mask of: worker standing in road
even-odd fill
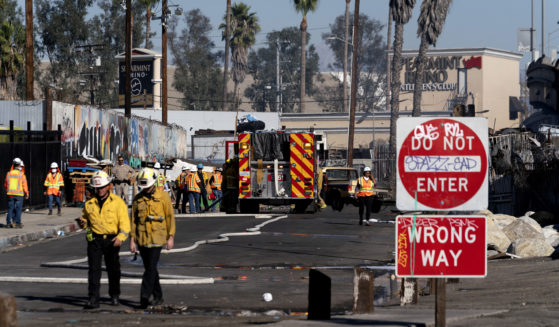
[[[376,182],[375,181],[371,174],[371,170],[369,167],[365,167],[363,172],[363,176],[358,179],[357,188],[359,191],[357,195],[359,202],[359,225],[363,225],[363,213],[365,210],[365,224],[370,227],[370,216],[374,199],[374,192],[373,188]]]
[[[200,205],[200,198],[201,190],[199,186],[200,184],[200,179],[197,173],[197,169],[192,168],[190,173],[187,178],[187,188],[188,196],[189,200],[190,214],[199,213],[201,212]]]
[[[215,172],[214,172],[210,178],[209,182],[212,190],[212,192],[215,198],[213,203],[217,203],[222,197],[222,187],[223,177],[221,173],[222,172],[222,168],[216,168]],[[220,205],[216,204],[214,204],[211,210],[212,212],[216,212],[219,206]]]
[[[141,191],[134,199],[132,208],[130,252],[134,253],[139,249],[143,262],[145,271],[143,275],[140,294],[140,309],[146,309],[149,304],[158,305],[163,304],[163,296],[158,273],[157,266],[163,245],[168,251],[174,247],[175,221],[172,204],[169,195],[155,186],[157,177],[153,169],[148,168],[144,168],[138,176],[138,185]],[[152,295],[153,301],[149,302]]]
[[[83,228],[87,227],[86,238],[88,242],[87,251],[89,269],[88,274],[88,292],[89,300],[85,306],[86,309],[99,308],[100,282],[102,271],[101,260],[104,255],[109,284],[109,294],[111,298],[111,304],[115,306],[119,304],[121,274],[119,256],[120,247],[127,238],[130,231],[130,223],[127,206],[121,198],[110,192],[110,179],[107,173],[103,171],[96,171],[91,179],[90,186],[94,188],[96,195],[86,202],[81,217],[77,223]]]
[[[176,192],[175,208],[177,211],[182,197],[182,203],[180,213],[186,213],[186,203],[188,200],[187,189],[187,185],[188,169],[185,165],[180,173],[175,182]]]
[[[203,203],[204,207],[204,211],[207,211],[209,207],[208,202],[206,186],[208,181],[208,179],[206,175],[203,171],[204,166],[202,165],[204,164],[198,164],[197,167],[197,173],[199,180],[198,185],[200,189],[200,200],[199,202]]]
[[[160,170],[161,168],[161,166],[159,162],[156,162],[154,165],[154,172],[156,173],[157,177],[156,182],[156,186],[161,190],[165,190],[166,177],[165,176]]]
[[[44,185],[46,188],[46,190],[43,194],[48,196],[48,206],[49,210],[48,215],[52,215],[52,211],[53,201],[56,201],[58,211],[57,213],[60,217],[61,213],[61,192],[60,188],[65,186],[64,185],[63,177],[56,162],[52,162],[50,166],[50,170],[45,180]]]
[[[25,174],[23,162],[20,158],[15,158],[12,163],[11,169],[6,176],[4,185],[8,198],[8,205],[7,222],[6,227],[11,228],[21,228],[24,226],[21,222],[21,215],[24,197],[29,200],[29,193],[27,181]]]
[[[124,159],[122,155],[118,155],[118,163],[112,169],[113,182],[116,195],[120,196],[124,201],[127,206],[129,202],[128,199],[128,195],[130,188],[130,180],[135,176],[135,172],[133,168],[128,165],[124,163]]]

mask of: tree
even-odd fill
[[[276,95],[277,86],[276,81],[276,63],[277,46],[279,43],[280,49],[281,67],[280,72],[282,84],[287,86],[281,92],[282,97],[287,100],[281,103],[281,112],[294,112],[296,103],[299,103],[300,89],[299,83],[301,82],[299,73],[300,63],[301,41],[300,34],[297,27],[289,27],[278,31],[273,31],[267,35],[267,46],[250,53],[248,59],[248,71],[255,80],[245,91],[245,96],[253,101],[252,108],[257,111],[266,111],[268,107],[270,111],[276,111],[277,100]],[[314,95],[317,89],[314,85],[313,80],[321,78],[319,72],[319,57],[316,52],[315,47],[311,45],[308,50],[308,56],[306,68],[307,83],[306,87],[310,95]],[[310,34],[306,36],[310,39]]]
[[[223,30],[222,38],[226,38],[226,33],[225,29],[229,27],[230,43],[230,47],[232,55],[231,61],[232,65],[232,75],[235,86],[234,93],[234,108],[238,111],[239,101],[239,92],[238,85],[244,81],[247,69],[248,51],[255,42],[255,35],[260,29],[258,22],[258,18],[254,12],[249,12],[251,8],[242,2],[234,4],[231,8],[230,26],[227,27],[225,24],[221,24],[219,28]],[[226,16],[223,20],[226,21]]]
[[[306,18],[309,11],[313,12],[317,9],[318,0],[294,0],[294,6],[297,11],[302,13],[303,17],[300,25],[301,35],[301,66],[300,99],[299,98],[300,103],[299,112],[304,112],[304,108],[305,104],[304,102],[306,81],[306,57],[305,52],[306,48],[307,26],[307,20]]]
[[[392,75],[391,99],[390,140],[389,138],[390,150],[394,155],[396,148],[396,122],[399,115],[399,102],[400,86],[401,82],[400,77],[402,66],[401,59],[402,55],[403,37],[404,25],[411,19],[413,7],[415,6],[416,0],[390,0],[389,9],[391,12],[395,26],[395,31],[393,47],[394,54],[393,56],[391,77]],[[395,175],[393,178],[393,189],[395,189]]]
[[[218,62],[220,58],[218,54],[211,53],[214,45],[209,36],[212,30],[212,26],[209,18],[203,15],[198,8],[185,13],[184,20],[186,27],[178,32],[178,20],[175,16],[170,22],[169,41],[172,54],[177,67],[173,86],[183,94],[182,102],[187,108],[195,110],[216,110],[221,107],[222,93],[222,79],[220,66]]]
[[[222,110],[225,111],[227,104],[227,98],[228,91],[227,86],[229,70],[229,61],[230,53],[229,55],[230,45],[230,34],[229,36],[230,29],[225,29],[225,51],[224,60],[223,83],[223,103]],[[230,26],[231,10],[231,0],[226,0],[226,12],[225,16],[226,26]]]
[[[359,22],[359,42],[358,57],[359,67],[358,94],[356,110],[358,112],[381,111],[385,109],[385,91],[384,87],[386,80],[385,68],[386,64],[383,58],[385,44],[381,33],[384,27],[380,21],[371,18],[365,14],[360,14]],[[328,67],[332,70],[338,70],[345,68],[344,59],[346,55],[344,49],[339,45],[346,42],[340,39],[331,37],[332,35],[337,36],[343,34],[345,29],[345,16],[341,15],[335,18],[334,24],[330,24],[330,32],[322,35],[323,39],[333,52],[336,60]],[[323,101],[325,111],[340,112],[344,110],[344,86],[342,78],[338,86],[327,86],[323,87],[323,91],[318,98]],[[349,36],[348,44],[354,44],[353,36]],[[352,21],[354,14],[350,13],[349,17]]]
[[[23,90],[24,88],[22,83],[23,75],[24,56],[25,46],[25,33],[23,24],[21,22],[21,12],[17,6],[16,1],[8,0],[4,0],[0,5],[0,94],[0,98],[12,100],[17,98],[17,90]]]
[[[144,6],[146,10],[145,39],[145,48],[148,49],[152,46],[150,40],[150,38],[152,34],[150,31],[150,25],[152,13],[152,8],[161,0],[139,0],[140,3]]]
[[[423,78],[426,60],[426,55],[429,45],[435,46],[439,35],[442,31],[443,27],[451,1],[452,0],[423,0],[421,7],[421,12],[418,21],[418,29],[417,34],[420,39],[420,45],[418,55],[415,60],[415,78],[412,116],[416,117],[421,115],[421,101]]]

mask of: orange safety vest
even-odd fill
[[[5,182],[4,186],[9,197],[16,196],[23,196],[29,194],[26,176],[22,173],[24,172],[16,169],[12,169],[6,176]]]
[[[177,185],[180,190],[183,190],[186,186],[188,174],[183,174],[181,173],[176,180],[177,181]]]
[[[370,177],[367,181],[364,177],[360,177],[358,180],[359,190],[358,197],[372,196],[374,193],[373,189],[374,183],[372,177]]]
[[[201,181],[197,173],[192,173],[188,175],[187,180],[187,189],[190,193],[191,192],[201,193],[201,190],[198,184],[201,182]]]
[[[213,177],[211,184],[211,188],[214,189],[220,190],[223,188],[221,188],[223,177],[221,174],[217,175],[218,174],[214,174]]]
[[[64,184],[62,175],[58,170],[53,176],[52,172],[49,172],[45,180],[44,185],[47,189],[47,195],[51,195],[60,196],[60,187],[64,187]]]

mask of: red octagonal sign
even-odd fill
[[[488,143],[487,120],[483,118],[399,118],[397,124],[397,194],[396,199],[398,210],[479,210],[487,208],[488,200]]]

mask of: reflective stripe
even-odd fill
[[[45,181],[43,185],[47,187],[47,194],[59,195],[60,194],[60,190],[59,189],[64,186],[63,178],[59,171],[54,175],[50,172],[49,172]]]
[[[17,170],[13,170],[8,173],[8,174],[6,178],[7,190],[7,195],[10,195],[21,196],[25,195],[24,190],[23,184],[23,180],[24,176],[22,171]]]
[[[221,186],[223,178],[224,177],[220,174],[218,175],[214,175],[212,181],[211,186],[212,190],[214,188],[218,190],[221,190]]]
[[[370,196],[374,195],[373,187],[374,185],[372,178],[368,178],[370,179],[366,181],[364,177],[360,177],[358,181],[359,189],[358,197],[359,196]]]
[[[191,192],[201,193],[200,187],[199,187],[198,183],[202,182],[201,181],[197,174],[198,173],[192,173],[188,175],[187,184],[187,190]]]

